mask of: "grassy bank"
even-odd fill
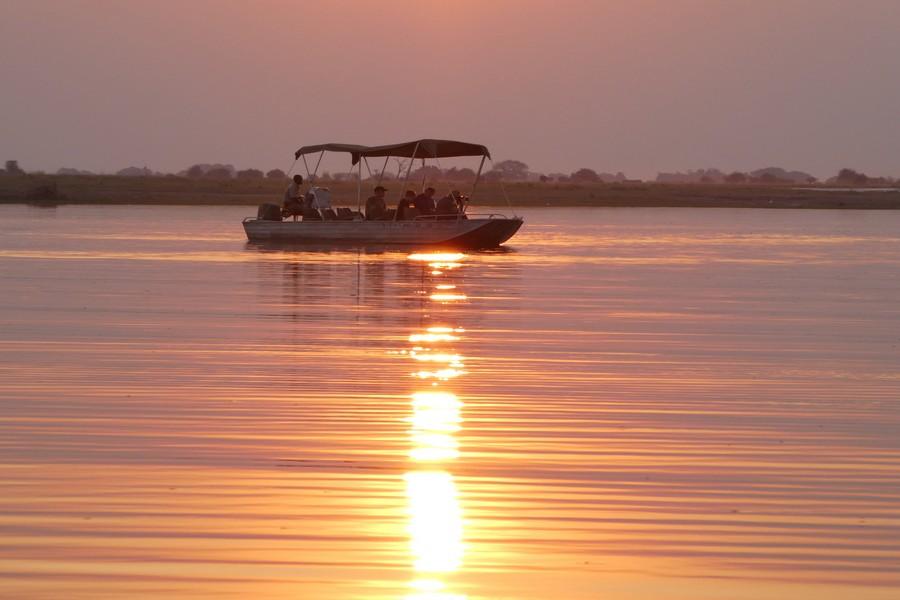
[[[713,207],[900,209],[900,191],[827,190],[817,186],[686,184],[654,184],[506,183],[504,188],[514,206]],[[177,177],[59,176],[28,175],[0,177],[0,203],[194,205],[257,205],[264,202],[280,202],[287,181],[192,179]],[[485,182],[480,184],[472,206],[506,206],[503,190],[497,182]],[[333,202],[338,205],[355,206],[357,202],[357,185],[352,182],[322,184],[332,189]],[[396,182],[387,182],[389,200],[395,201],[401,186]],[[466,191],[459,183],[440,183],[435,185],[440,195],[457,186]],[[363,195],[367,196],[374,183],[364,182]],[[44,193],[36,193],[42,187]]]

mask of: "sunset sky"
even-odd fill
[[[900,178],[900,3],[896,0],[527,0],[381,1],[315,0],[292,2],[158,1],[150,2],[5,0],[0,21],[0,160],[17,159],[26,170],[71,167],[108,172],[132,165],[173,172],[198,162],[225,162],[241,168],[288,168],[297,146],[330,141],[377,144],[422,137],[445,137],[485,143],[498,159],[519,158],[539,172],[568,171],[584,167],[650,178],[658,172],[710,167],[741,171],[774,165],[828,177],[844,166]]]

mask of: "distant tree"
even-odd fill
[[[186,173],[187,177],[194,178],[201,178],[205,173],[204,169],[199,165],[193,165],[188,169]]]
[[[21,175],[26,174],[24,170],[20,168],[17,160],[7,160],[5,163],[5,171],[10,175]]]
[[[469,168],[459,168],[453,167],[444,171],[444,178],[449,181],[474,181],[476,175],[475,171]]]
[[[768,172],[764,172],[755,180],[759,183],[768,184],[772,184],[780,182],[776,175]]]
[[[746,183],[748,178],[747,179],[747,175],[741,172],[735,171],[725,177],[724,180],[725,182],[735,184]]]
[[[552,181],[552,179],[546,175],[541,174],[539,177],[539,181],[543,183],[546,183]]]
[[[226,168],[222,167],[218,167],[211,169],[205,173],[204,177],[210,179],[229,179],[232,177],[232,173]]]
[[[154,176],[155,174],[153,171],[146,167],[141,168],[137,167],[127,167],[116,172],[116,176],[123,176],[132,177],[136,176],[141,177],[145,177]]]
[[[580,182],[595,183],[600,182],[600,176],[594,170],[587,168],[581,168],[574,172],[570,176],[570,180],[574,182]]]
[[[237,171],[236,176],[239,179],[261,179],[265,176],[261,170],[251,168],[249,169]]]
[[[286,178],[285,172],[278,168],[269,170],[265,175],[267,179],[278,179],[282,180]]]
[[[870,182],[870,178],[863,173],[847,168],[842,168],[835,179],[839,183],[849,185],[864,185]]]
[[[748,174],[750,181],[767,182],[761,178],[767,173],[775,177],[775,182],[780,183],[796,183],[794,184],[806,183],[811,176],[810,174],[800,171],[793,170],[789,171],[779,167],[767,167],[762,169],[758,169]],[[767,178],[768,183],[773,181]]]
[[[77,168],[68,168],[64,167],[57,170],[56,175],[75,175],[79,176],[90,175],[94,175],[90,171],[75,169]]]
[[[444,173],[440,168],[434,165],[426,165],[413,171],[410,175],[410,179],[414,181],[425,179],[429,181],[438,181],[443,179]]]
[[[492,172],[497,173],[499,179],[514,181],[526,179],[528,171],[528,165],[522,161],[514,160],[505,160],[495,164]]]

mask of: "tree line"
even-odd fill
[[[658,174],[654,181],[658,183],[750,184],[808,184],[823,183],[831,185],[858,186],[900,185],[900,178],[870,176],[850,168],[842,168],[836,175],[821,182],[815,177],[801,171],[791,171],[778,167],[768,167],[749,172],[735,171],[728,173],[712,168]],[[492,168],[481,174],[481,181],[536,182],[553,183],[640,183],[639,179],[630,179],[621,171],[616,173],[598,172],[590,168],[581,168],[569,173],[553,173],[545,174],[532,171],[525,162],[517,160],[504,160],[493,164]],[[116,176],[165,177],[184,177],[192,179],[286,180],[289,175],[279,168],[264,171],[256,168],[236,169],[233,165],[198,163],[174,174],[157,172],[145,167],[128,167],[115,172]],[[452,167],[443,169],[433,164],[409,170],[410,181],[445,181],[473,183],[477,174],[473,169]],[[404,179],[409,166],[408,160],[395,159],[395,168],[383,172],[364,172],[366,181],[380,177],[386,180]],[[316,176],[318,182],[355,181],[358,172],[326,172]],[[12,176],[29,174],[14,160],[7,160],[0,176]],[[96,175],[89,171],[70,168],[60,168],[56,175]]]

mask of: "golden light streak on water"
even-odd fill
[[[445,381],[466,374],[466,371],[460,369],[450,368],[433,371],[421,370],[414,373],[414,376],[423,379],[436,379]]]
[[[459,431],[462,420],[460,413],[462,405],[454,393],[443,391],[420,391],[413,394],[411,425],[412,447],[409,454],[413,460],[425,462],[451,460],[459,457],[458,444],[453,434]]]
[[[457,571],[461,567],[464,550],[462,512],[455,483],[449,471],[429,468],[406,472],[410,545],[416,577],[409,584],[418,592],[407,596],[407,600],[466,600],[466,596],[445,591],[446,583],[438,577]],[[435,351],[430,345],[444,346],[460,341],[461,328],[438,325],[424,327],[425,333],[415,332],[408,337],[411,344],[430,344],[426,347],[414,346],[408,354],[413,360],[446,363],[449,367],[433,372],[420,370],[417,374],[420,379],[433,378],[432,389],[416,391],[411,396],[410,434],[411,438],[410,459],[418,463],[447,465],[459,457],[459,444],[455,437],[462,427],[462,403],[454,392],[438,386],[464,374],[462,356],[456,353]],[[454,289],[455,285],[434,283],[433,289]],[[431,293],[430,300],[440,302],[441,294]]]
[[[460,414],[462,404],[454,393],[443,391],[424,391],[413,394],[413,415],[412,422],[414,430],[454,432],[459,431],[462,420]]]
[[[419,579],[410,582],[410,587],[417,591],[416,592],[406,596],[406,600],[466,600],[468,596],[444,592],[445,584],[439,580],[427,579]]]
[[[439,293],[433,293],[429,296],[432,300],[440,302],[451,302],[463,300],[467,299],[467,296],[463,294]]]
[[[414,560],[414,567],[417,573],[430,574],[444,574],[454,572],[461,567],[464,550],[462,533],[463,529],[463,518],[458,500],[456,487],[452,477],[448,473],[441,471],[416,471],[408,473],[404,476],[409,504],[409,523],[410,547]]]
[[[463,365],[463,357],[457,354],[452,354],[436,352],[429,352],[421,349],[419,350],[413,350],[408,353],[414,359],[421,362],[428,362],[445,363],[451,367],[456,368],[461,368]]]
[[[448,263],[458,263],[464,259],[466,255],[462,253],[451,253],[434,252],[430,253],[414,253],[409,255],[407,259],[414,261],[426,262],[430,264],[435,262]]]
[[[429,333],[410,334],[409,341],[413,343],[417,343],[428,342],[432,343],[457,341],[459,337],[448,333],[429,332]]]

